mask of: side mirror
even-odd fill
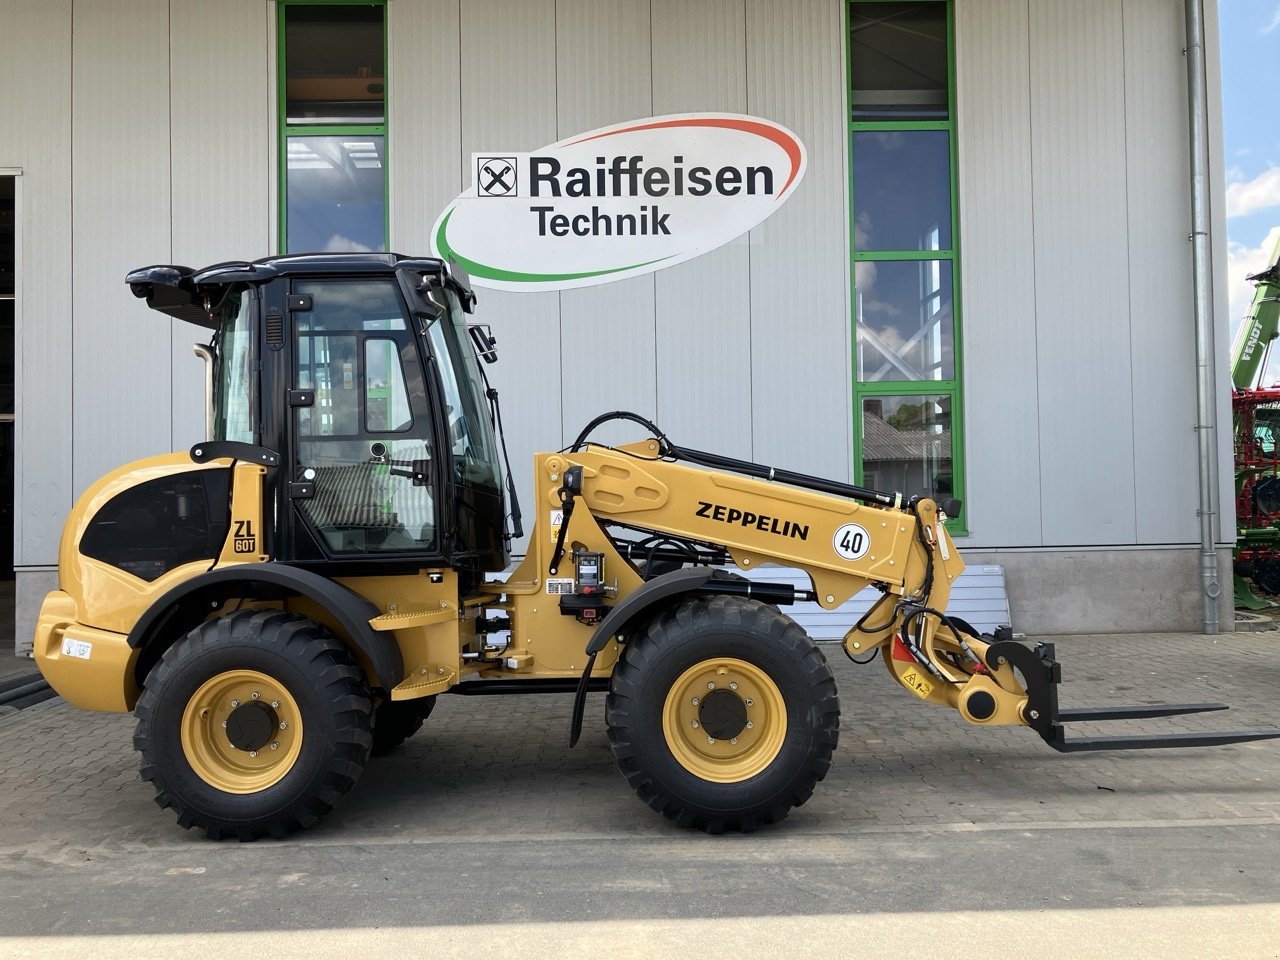
[[[497,360],[496,345],[496,339],[492,334],[488,324],[470,324],[468,328],[468,332],[477,356],[486,363],[492,364]]]

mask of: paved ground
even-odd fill
[[[890,943],[911,943],[918,955],[991,956],[994,943],[1047,956],[1175,955],[1161,945],[1212,942],[1199,955],[1280,956],[1280,742],[1161,752],[1057,755],[1025,729],[979,730],[896,689],[879,664],[858,668],[828,647],[843,701],[842,734],[834,765],[812,800],[783,823],[751,835],[714,838],[675,829],[637,800],[614,767],[603,729],[603,697],[591,697],[583,742],[567,749],[568,696],[444,698],[422,732],[392,756],[372,762],[353,794],[316,829],[284,842],[213,844],[178,828],[137,777],[130,717],[81,713],[56,700],[0,721],[0,955],[96,956],[172,953],[176,942],[244,951],[270,931],[289,933],[270,956],[329,955],[360,928],[380,928],[361,943],[416,944],[443,957],[474,952],[476,937],[511,955],[598,956],[605,937],[627,944],[621,956],[662,955],[664,944],[736,940],[740,956],[780,956],[768,944],[799,943],[837,955],[891,956]],[[1057,639],[1064,670],[1063,705],[1222,699],[1231,712],[1125,725],[1140,731],[1280,727],[1280,632],[1208,637],[1160,635]]]

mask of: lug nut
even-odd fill
[[[260,699],[260,693],[257,691],[253,691],[251,694],[251,698],[254,700]]]
[[[250,753],[250,757],[255,759],[258,754],[259,753],[255,750],[251,750]]]
[[[738,742],[736,737],[730,739],[730,743],[735,746]]]
[[[282,720],[279,724],[279,728],[282,730],[287,729],[288,723]]]
[[[223,720],[221,723],[222,727],[225,728],[229,725],[228,724],[226,720]]]
[[[278,749],[279,743],[278,745],[278,741],[272,741],[271,745],[271,749],[274,750]]]
[[[745,701],[745,704],[748,708],[754,706],[754,701],[748,697]]]
[[[713,746],[716,742],[714,738],[708,737],[708,744]]]
[[[738,689],[738,685],[735,681],[730,683],[730,688],[734,690]]]
[[[230,702],[231,706],[234,708],[239,706],[239,699],[232,699]]]
[[[278,700],[273,700],[271,703],[272,708],[278,708],[280,704]]]
[[[700,726],[700,724],[698,720],[693,720],[692,723],[692,727],[696,729]]]
[[[715,683],[713,682],[708,682],[707,686],[709,690],[710,689],[714,689],[715,687]]]
[[[692,705],[698,705],[700,701],[698,697],[693,697],[691,701]]]
[[[752,729],[753,727],[753,722],[749,721],[745,724],[747,729]]]

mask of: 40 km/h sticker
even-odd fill
[[[849,523],[843,525],[836,530],[833,539],[833,546],[835,551],[841,558],[851,561],[859,560],[868,552],[870,545],[870,536],[867,530],[859,524]]]

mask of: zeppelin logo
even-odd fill
[[[472,155],[473,185],[443,210],[432,231],[433,252],[464,267],[476,285],[512,290],[552,290],[588,286],[652,272],[696,257],[741,236],[776,211],[798,186],[807,167],[804,146],[793,133],[767,119],[731,114],[678,114],[638,120],[583,133],[528,153],[497,151]]]
[[[237,554],[248,554],[257,552],[256,538],[254,534],[251,520],[236,520],[233,542],[233,551]]]
[[[700,501],[695,515],[728,524],[754,528],[758,530],[780,536],[807,541],[810,529],[808,525],[713,503]]]

